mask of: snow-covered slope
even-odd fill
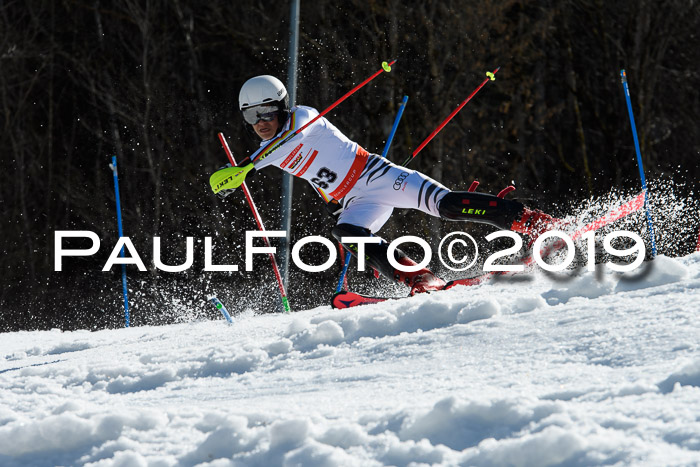
[[[236,317],[233,326],[220,321],[90,332],[22,332],[0,335],[0,465],[260,465],[574,465],[700,465],[700,253],[677,259],[661,257],[632,281],[602,270],[557,282],[537,273],[526,280],[499,282],[340,311],[324,307],[282,315],[256,315],[251,311]]]

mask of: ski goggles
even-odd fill
[[[261,121],[268,122],[272,121],[276,117],[279,112],[278,106],[268,105],[262,105],[258,106],[249,108],[241,110],[244,120],[249,124],[254,125]]]

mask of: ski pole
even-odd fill
[[[277,263],[273,253],[268,253],[278,285],[284,310],[286,313],[290,312],[290,308],[286,292]],[[245,182],[241,186],[251,209],[259,230],[264,233],[265,229],[260,215]],[[235,159],[223,134],[218,132],[218,136],[226,153],[229,160],[233,166],[237,166]],[[264,235],[263,239],[266,247],[270,247],[271,245],[268,237]]]
[[[637,160],[642,186],[642,190],[644,194],[644,203],[646,214],[647,224],[649,231],[652,250],[652,258],[655,257],[657,252],[656,247],[654,229],[648,201],[646,181],[642,161],[640,147],[637,134],[627,79],[625,70],[623,69],[620,73],[625,95],[634,141]]]
[[[409,164],[418,154],[442,129],[471,99],[487,82],[495,80],[495,74],[499,71],[500,67],[498,67],[492,72],[486,72],[487,77],[446,119],[424,140],[412,154],[402,165],[405,166]]]
[[[394,136],[408,100],[408,96],[405,95],[401,103],[391,131],[382,153],[382,157],[386,157]],[[336,290],[336,293],[340,292],[344,283],[351,257],[350,251],[346,251],[345,256],[344,265],[340,275]]]
[[[118,234],[121,239],[123,235],[122,218],[121,214],[120,197],[118,179],[116,156],[112,156],[112,162],[109,166],[113,173],[114,186],[115,190],[116,205],[118,229]],[[122,283],[125,319],[125,327],[130,327],[130,319],[128,301],[127,276],[126,275],[126,264],[122,264]],[[120,252],[120,257],[125,258],[125,249],[123,245]]]
[[[251,160],[254,160],[258,155],[262,154],[266,157],[305,129],[345,100],[380,74],[383,72],[391,72],[391,66],[397,61],[393,59],[390,63],[382,62],[382,67],[376,72],[348,92],[304,125],[277,143],[268,150],[269,145],[273,144],[274,140],[266,146],[258,150],[251,156]]]

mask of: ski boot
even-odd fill
[[[381,243],[370,243],[365,246],[365,261],[376,271],[388,278],[411,287],[410,295],[438,290],[442,289],[446,284],[443,280],[434,275],[431,271],[425,268],[412,272],[405,272],[394,268],[387,259],[388,243],[382,239]],[[368,229],[348,224],[337,224],[332,231],[333,236],[340,242],[343,237],[352,236],[372,236]],[[410,267],[418,265],[401,250],[395,249],[394,258],[399,264]],[[357,244],[342,244],[346,249],[356,256],[357,252]]]
[[[559,220],[541,211],[532,209],[525,206],[523,206],[522,214],[518,219],[514,220],[510,228],[512,231],[526,235],[532,238],[535,238],[547,231],[555,228]]]
[[[434,291],[441,290],[445,287],[446,282],[438,277],[425,267],[419,271],[409,272],[394,270],[394,279],[398,282],[403,283],[411,288],[409,296],[413,296],[417,293],[424,293]],[[398,259],[399,264],[406,266],[416,266],[417,263],[407,257],[403,257]]]

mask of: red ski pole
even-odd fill
[[[286,292],[278,266],[275,258],[273,254],[269,252],[269,255],[274,273],[279,287],[282,302],[285,312],[290,312],[290,307],[288,301]],[[251,209],[259,230],[264,233],[265,229],[260,215],[245,182],[241,186]],[[238,166],[222,132],[217,134],[230,162],[234,166]],[[263,238],[266,247],[270,247],[271,245],[267,235],[261,238]]]
[[[390,63],[382,62],[382,68],[356,86],[320,113],[314,118],[276,144],[275,146],[268,150],[267,146],[257,151],[251,158],[252,161],[259,154],[263,154],[260,160],[266,157],[316,121],[322,117],[345,100],[376,77],[383,72],[391,72],[391,66],[397,61],[393,59]]]
[[[487,77],[466,99],[431,133],[418,147],[412,154],[402,165],[405,166],[411,162],[417,155],[447,124],[473,97],[489,80],[495,80],[495,74],[499,71],[500,67],[498,67],[492,72],[487,72]]]
[[[396,60],[392,60],[390,63],[384,62],[382,64],[382,68],[377,71],[361,83],[356,86],[343,96],[323,111],[317,116],[299,129],[293,134],[299,133],[318,119],[325,115],[331,110],[341,103],[384,71],[389,72],[391,71],[391,66],[394,64]]]

